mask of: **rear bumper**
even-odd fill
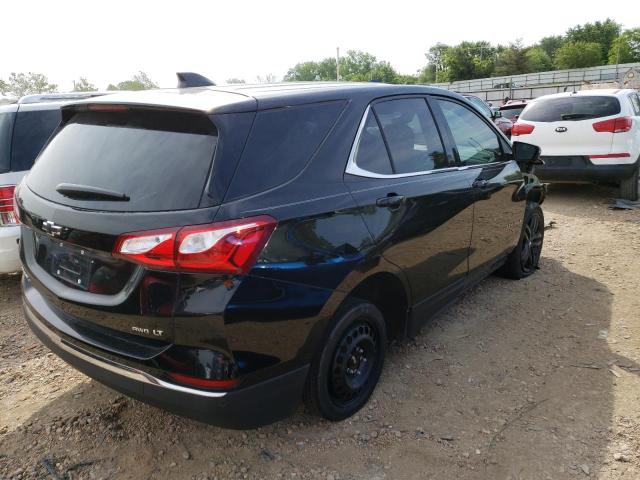
[[[541,157],[545,161],[545,165],[535,167],[534,174],[543,181],[572,182],[582,182],[615,181],[622,180],[631,176],[638,163],[601,165],[595,165],[586,157],[575,156],[563,157]]]
[[[21,269],[21,265],[19,255],[19,248],[20,226],[16,225],[17,226],[10,226],[0,227],[0,273],[11,273],[19,271]]]
[[[23,307],[28,324],[39,339],[57,355],[78,370],[105,385],[126,395],[186,417],[227,428],[241,429],[254,428],[274,422],[290,415],[299,404],[307,374],[308,365],[247,387],[226,391],[208,391],[185,387],[165,381],[137,368],[121,363],[90,348],[85,349],[79,346],[77,341],[55,327],[61,321],[48,306],[40,294],[33,288],[25,274],[23,278]]]

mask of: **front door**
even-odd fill
[[[447,141],[451,143],[457,164],[474,188],[475,194],[473,231],[469,259],[469,270],[481,273],[492,270],[498,262],[516,246],[521,232],[525,208],[525,198],[518,194],[524,182],[523,176],[516,162],[512,158],[510,146],[487,120],[467,106],[452,99],[433,96],[431,103],[439,122],[444,123],[442,130]]]

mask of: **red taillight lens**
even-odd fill
[[[16,211],[14,198],[15,190],[15,185],[9,185],[0,187],[0,225],[4,226],[15,225],[19,224],[19,218]]]
[[[206,225],[199,225],[124,234],[117,241],[113,254],[148,266],[173,270],[231,274],[243,274],[249,271],[278,223],[270,216],[260,216],[246,219],[228,221]]]
[[[535,126],[529,124],[519,123],[515,123],[512,128],[511,134],[512,136],[516,136],[530,134],[534,131],[535,127]]]
[[[632,118],[628,117],[620,117],[616,118],[594,123],[593,128],[596,132],[617,133],[627,132],[631,130],[633,123]]]

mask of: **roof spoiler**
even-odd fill
[[[178,88],[204,87],[207,86],[215,86],[215,83],[209,79],[199,74],[191,72],[177,72],[176,74],[178,78]]]

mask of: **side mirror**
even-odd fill
[[[513,142],[513,157],[525,172],[530,172],[535,165],[543,165],[544,161],[540,159],[541,150],[538,146],[522,142]]]
[[[494,119],[503,117],[500,110],[493,110],[492,112],[492,116]]]

